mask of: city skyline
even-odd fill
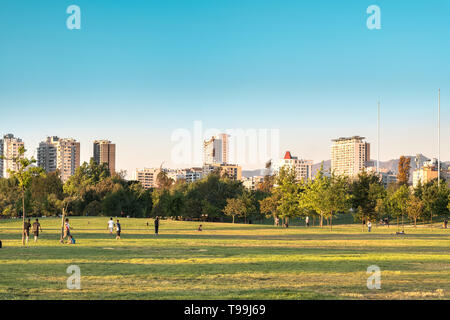
[[[377,154],[377,101],[381,102],[381,161],[395,159],[402,155],[424,154],[437,158],[437,89],[441,87],[441,160],[450,160],[450,126],[445,126],[450,116],[449,102],[450,82],[450,44],[435,39],[448,39],[450,27],[446,14],[450,8],[449,1],[435,0],[433,6],[423,3],[377,1],[382,13],[381,30],[368,30],[366,24],[368,3],[351,3],[344,5],[324,0],[311,3],[260,1],[231,1],[219,4],[195,1],[188,4],[181,1],[150,3],[116,1],[114,6],[88,1],[78,1],[83,19],[81,30],[68,30],[65,26],[67,3],[58,5],[50,1],[29,4],[25,7],[14,1],[5,1],[0,12],[0,36],[5,40],[0,45],[0,134],[12,133],[24,141],[30,154],[36,156],[35,149],[46,136],[72,137],[81,143],[81,163],[90,159],[93,139],[109,139],[117,144],[117,170],[126,169],[129,176],[136,168],[165,166],[185,167],[171,163],[172,133],[180,127],[192,131],[194,121],[200,120],[205,128],[280,129],[279,157],[286,150],[315,163],[330,159],[329,142],[336,137],[362,135],[372,144],[372,155]],[[264,166],[260,163],[242,168],[258,169]]]

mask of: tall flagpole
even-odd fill
[[[440,184],[440,89],[439,87],[438,94],[438,187]]]
[[[380,172],[380,165],[379,167],[380,159],[380,101],[378,101],[378,113],[377,130],[377,173],[379,176]]]

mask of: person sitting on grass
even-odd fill
[[[197,231],[202,231],[202,225],[200,224]]]

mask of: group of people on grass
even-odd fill
[[[28,244],[30,233],[30,229],[34,236],[34,242],[37,243],[39,235],[42,230],[41,224],[39,223],[39,219],[36,218],[34,223],[32,225],[30,219],[26,220],[23,226],[23,236],[25,239],[25,243]],[[64,223],[63,230],[61,238],[61,243],[63,243],[67,240],[67,244],[75,244],[75,240],[71,234],[72,227],[70,226],[68,217],[66,218]],[[111,217],[107,225],[107,229],[112,236],[115,229],[116,233],[116,240],[120,240],[121,236],[122,228],[118,218],[115,223],[112,217]],[[158,235],[159,227],[160,224],[159,217],[155,217],[154,224],[155,234]],[[363,220],[363,225],[366,225],[368,229],[368,232],[371,232],[372,224],[370,220],[367,221]],[[380,221],[380,225],[381,224],[389,226],[389,221],[386,217],[385,219]],[[448,221],[449,220],[445,219],[443,228],[447,229]],[[309,227],[309,217],[306,217],[306,226]],[[199,225],[197,231],[203,231],[203,226]],[[275,222],[278,227],[279,225],[280,219],[276,218]],[[147,227],[149,224],[147,221]],[[287,224],[284,226],[287,228]]]

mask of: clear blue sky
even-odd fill
[[[373,159],[376,151],[376,102],[380,97],[382,105],[382,161],[402,155],[422,153],[428,156],[436,156],[437,87],[442,88],[442,158],[450,160],[450,30],[450,0],[411,1],[401,0],[342,1],[258,0],[128,0],[38,1],[2,0],[0,8],[0,134],[13,133],[23,139],[31,153],[48,134],[75,138],[82,142],[82,160],[88,160],[92,153],[92,139],[107,138],[117,143],[117,167],[130,171],[138,167],[158,166],[164,160],[170,167],[171,133],[178,128],[192,129],[194,120],[202,120],[204,128],[280,128],[281,137],[280,152],[289,149],[293,154],[319,162],[330,157],[330,139],[350,135],[363,135],[372,143]],[[373,3],[381,7],[381,30],[368,30],[366,8]],[[81,30],[68,30],[66,7],[76,3],[81,9]]]

